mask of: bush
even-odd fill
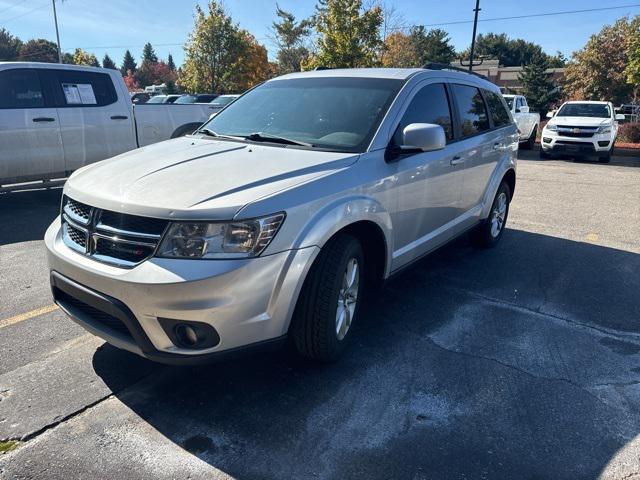
[[[632,143],[640,143],[640,123],[625,123],[620,126],[618,134],[618,138],[621,142]]]

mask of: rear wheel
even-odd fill
[[[294,344],[299,353],[308,358],[324,362],[330,362],[339,358],[348,342],[354,321],[357,317],[364,288],[364,274],[365,260],[361,243],[354,237],[347,234],[339,234],[322,249],[311,269],[304,284],[297,303],[292,322],[291,332]]]
[[[472,237],[476,245],[483,248],[490,248],[495,246],[502,237],[506,223],[509,211],[509,207],[511,196],[510,188],[507,183],[503,181],[499,187],[493,202],[490,212],[489,217],[480,224],[473,232]]]

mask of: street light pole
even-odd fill
[[[474,17],[473,34],[471,46],[470,50],[469,69],[470,73],[473,69],[474,63],[474,56],[476,37],[477,26],[478,18],[478,14],[480,10],[481,10],[479,6],[480,0],[476,0],[476,6],[474,10],[475,14]]]
[[[62,52],[60,42],[59,31],[58,26],[56,9],[55,0],[52,0],[54,18],[56,33],[57,41],[58,53],[59,63],[61,64],[63,63],[62,58]]]

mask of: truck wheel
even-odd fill
[[[507,183],[503,181],[499,187],[493,202],[488,218],[481,223],[472,233],[472,239],[475,245],[482,248],[492,248],[498,243],[502,236],[506,223],[509,211],[509,206],[511,198],[511,194],[510,189]]]
[[[531,150],[535,147],[535,143],[537,135],[537,127],[536,125],[532,131],[532,132],[527,141],[523,144],[523,148],[527,150]]]
[[[551,157],[551,155],[545,152],[542,148],[540,148],[539,157],[541,159],[550,159]]]
[[[602,156],[598,158],[598,161],[601,163],[609,163],[615,147],[615,142],[605,156]]]
[[[170,138],[172,139],[184,136],[192,133],[196,130],[202,125],[200,124],[188,124],[180,127],[176,129],[173,133]]]
[[[360,242],[353,236],[346,234],[339,234],[323,247],[311,268],[302,288],[294,313],[291,330],[294,344],[298,352],[304,357],[323,362],[329,362],[337,360],[348,343],[353,323],[357,316],[364,289],[364,254]]]

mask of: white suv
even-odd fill
[[[494,246],[502,236],[516,182],[517,129],[497,86],[476,76],[443,69],[358,69],[313,71],[288,75],[265,82],[233,102],[192,135],[150,146],[83,168],[73,174],[65,185],[61,213],[45,234],[54,301],[79,324],[116,346],[164,363],[194,363],[246,350],[278,345],[289,335],[302,355],[325,362],[337,358],[347,343],[363,302],[386,278],[469,229],[480,246]]]
[[[543,129],[540,158],[549,158],[554,154],[564,154],[574,156],[597,156],[600,162],[609,162],[614,148],[618,130],[618,120],[624,120],[624,115],[616,115],[613,106],[610,102],[584,101],[571,101],[563,104],[555,115],[551,114],[551,119]]]

